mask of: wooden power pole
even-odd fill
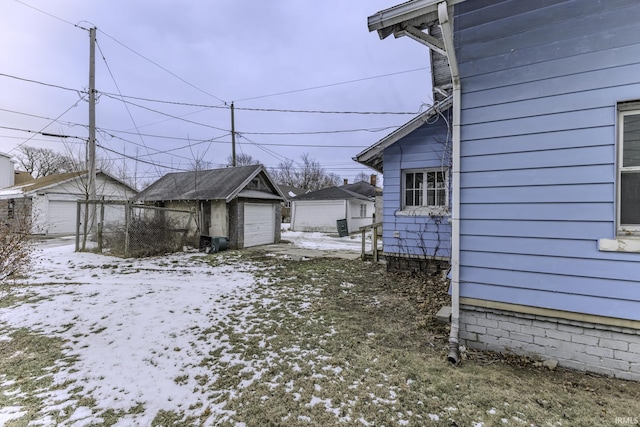
[[[96,200],[96,141],[95,137],[96,133],[95,108],[96,101],[95,90],[95,53],[96,27],[90,28],[90,55],[89,78],[89,137],[87,149],[88,175],[88,200]]]
[[[234,104],[232,101],[231,106],[231,130],[232,136],[231,134],[232,142],[232,166],[235,167],[237,166],[236,151],[235,131],[234,110]]]

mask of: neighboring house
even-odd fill
[[[11,186],[0,190],[0,221],[11,223],[26,209],[32,220],[34,233],[50,235],[55,234],[75,234],[77,222],[77,200],[86,200],[87,188],[87,171],[57,174],[51,175]],[[112,200],[127,200],[138,194],[135,190],[107,173],[98,171],[96,178],[96,190],[99,199]]]
[[[0,189],[12,186],[15,184],[15,162],[10,155],[0,152]]]
[[[332,233],[338,233],[337,220],[346,220],[348,232],[357,232],[360,227],[372,224],[374,213],[374,202],[376,191],[374,186],[365,182],[361,182],[337,187],[331,187],[311,192],[298,196],[292,200],[291,231],[316,231]]]
[[[304,189],[292,186],[278,184],[278,187],[285,200],[284,200],[282,208],[282,222],[290,222],[291,216],[291,199],[298,196],[309,192],[309,190]]]
[[[451,269],[452,317],[449,360],[457,362],[459,341],[470,347],[541,356],[558,360],[560,365],[640,381],[640,162],[637,155],[640,135],[640,2],[633,0],[609,2],[598,0],[499,1],[471,0],[430,1],[412,0],[369,17],[369,29],[384,38],[390,35],[411,37],[430,48],[435,105],[452,96],[450,127],[452,152],[451,195]],[[403,183],[386,174],[404,167],[397,156],[385,156],[390,147],[383,150],[385,181],[385,213],[402,209],[401,199],[386,196],[401,191]]]
[[[284,199],[277,186],[271,179],[262,165],[245,166],[220,169],[173,173],[167,174],[141,192],[136,199],[141,202],[149,203],[168,208],[197,211],[197,220],[193,227],[199,227],[199,234],[207,236],[229,238],[229,248],[238,249],[253,246],[280,242],[281,203]]]
[[[385,182],[382,215],[379,221],[383,223],[382,233],[383,251],[389,270],[426,271],[450,257],[451,228],[450,221],[451,145],[449,127],[451,116],[451,97],[448,97],[387,136],[355,157],[357,161],[383,173]]]

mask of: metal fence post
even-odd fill
[[[132,207],[130,202],[127,202],[125,206],[125,246],[124,250],[125,254],[125,258],[129,256],[130,233],[129,233],[131,218],[131,211]]]

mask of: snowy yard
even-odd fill
[[[418,325],[416,309],[391,282],[381,266],[355,261],[323,259],[297,261],[260,251],[225,252],[209,255],[194,252],[137,260],[74,252],[72,245],[40,249],[32,274],[19,294],[0,309],[0,425],[80,426],[93,425],[142,426],[163,425],[302,425],[313,426],[336,425],[386,426],[423,425],[582,425],[640,413],[601,412],[591,391],[595,385],[582,386],[576,374],[528,370],[523,378],[509,366],[490,367],[471,364],[457,369],[445,363],[446,337]],[[640,390],[633,384],[597,378],[597,387],[608,387],[609,397],[599,398],[611,410],[637,411]],[[360,251],[360,239],[332,238],[323,235],[286,232],[282,237],[306,248]],[[569,395],[559,395],[555,385],[577,384]],[[537,385],[528,384],[525,378],[536,378]],[[596,406],[591,413],[584,406]]]

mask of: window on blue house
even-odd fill
[[[446,170],[440,169],[428,169],[424,170],[411,170],[403,172],[403,208],[432,207],[442,208],[447,206],[447,195],[446,186],[447,175]]]
[[[626,233],[640,231],[640,103],[620,104],[619,121],[618,173],[618,222],[620,231]]]

